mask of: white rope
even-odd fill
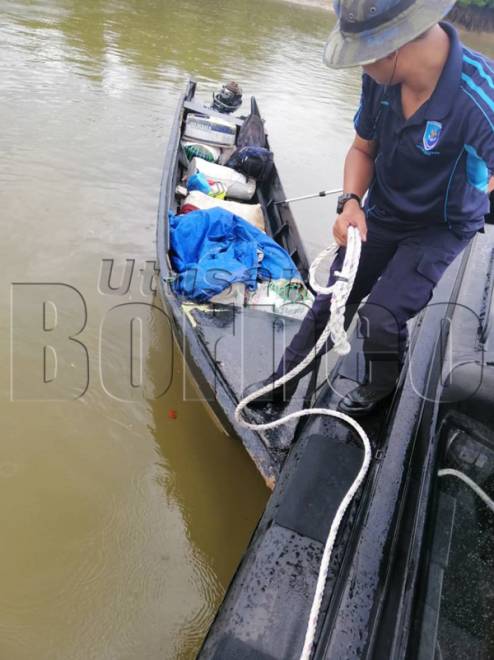
[[[482,499],[489,509],[494,513],[494,501],[469,477],[465,474],[457,470],[451,469],[443,469],[438,472],[438,476],[441,477],[452,476],[459,479],[472,489],[479,498]]]
[[[314,597],[309,618],[304,644],[300,660],[309,660],[317,629],[317,625],[332,555],[340,525],[348,508],[366,476],[370,465],[372,454],[370,442],[364,430],[354,419],[343,413],[327,409],[314,409],[295,412],[273,422],[262,424],[249,423],[242,416],[243,409],[252,401],[268,393],[274,388],[282,387],[297,376],[311,364],[323,348],[330,336],[334,344],[334,350],[341,355],[346,355],[351,351],[344,325],[346,304],[354,283],[358,268],[361,250],[361,242],[358,230],[350,226],[348,233],[348,243],[344,262],[341,272],[336,272],[337,281],[333,286],[325,288],[316,283],[316,272],[322,261],[330,257],[333,263],[339,249],[336,243],[332,244],[317,257],[310,268],[310,282],[313,289],[320,294],[332,294],[329,320],[314,349],[306,358],[291,371],[273,383],[266,386],[242,400],[238,405],[235,412],[236,421],[244,427],[257,431],[264,431],[275,428],[292,420],[311,415],[321,415],[333,417],[341,420],[353,428],[362,440],[364,451],[364,458],[360,471],[340,504],[332,523],[324,549]]]

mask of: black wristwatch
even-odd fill
[[[357,201],[360,207],[361,203],[361,197],[353,193],[344,193],[338,198],[337,207],[337,213],[338,215],[342,213],[345,206],[347,202],[353,199]]]

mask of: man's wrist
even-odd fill
[[[351,208],[363,210],[360,202],[354,199],[350,199],[345,205],[345,208]]]
[[[361,197],[353,193],[345,192],[338,198],[337,209],[337,213],[341,214],[347,205],[358,205],[359,208],[361,208]]]

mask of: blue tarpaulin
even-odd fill
[[[174,283],[175,292],[180,296],[196,302],[205,302],[235,282],[243,282],[251,290],[256,290],[257,280],[292,279],[302,279],[288,253],[272,239],[264,233],[241,218],[221,208],[213,208],[206,210],[199,210],[181,215],[174,215],[170,212],[169,218],[172,266],[178,275]]]

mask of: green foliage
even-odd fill
[[[474,7],[479,8],[494,9],[494,0],[458,0],[458,6],[463,7]]]
[[[458,24],[471,31],[486,32],[494,32],[494,0],[458,0],[456,4],[449,15],[450,20]]]

